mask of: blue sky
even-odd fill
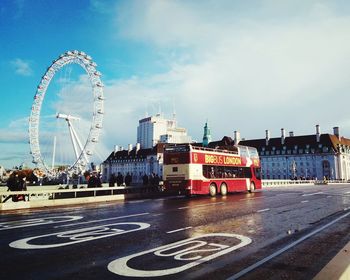
[[[179,126],[188,128],[188,132],[194,139],[201,140],[204,122],[208,118],[214,140],[226,135],[232,136],[234,130],[241,131],[241,136],[248,139],[264,137],[264,129],[269,129],[273,137],[279,136],[281,127],[298,135],[315,133],[315,124],[320,124],[322,133],[332,133],[332,126],[339,126],[341,135],[350,138],[350,125],[348,110],[350,81],[348,77],[350,56],[350,4],[346,1],[268,1],[212,1],[132,1],[92,0],[88,1],[48,0],[1,0],[0,5],[0,51],[1,91],[2,103],[0,117],[0,165],[7,167],[31,162],[27,133],[28,125],[27,121],[37,85],[51,62],[67,50],[81,50],[92,56],[102,74],[106,95],[104,129],[98,148],[98,160],[102,161],[116,144],[126,147],[129,142],[135,144],[138,119],[158,112],[159,104],[164,114],[170,117],[175,106]],[[70,96],[62,99],[62,106],[82,102],[80,93],[70,88]],[[57,99],[54,95],[64,91],[64,86],[55,92],[53,84],[50,94],[45,97],[45,103],[49,108]]]

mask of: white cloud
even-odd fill
[[[31,68],[30,63],[31,62],[23,60],[19,58],[17,58],[11,61],[11,63],[12,67],[15,69],[15,73],[19,75],[26,76],[30,76],[34,73],[33,72]]]
[[[347,119],[347,93],[350,86],[349,78],[350,38],[347,33],[350,28],[350,17],[341,14],[337,4],[321,1],[311,1],[304,5],[299,5],[297,1],[284,1],[276,5],[276,1],[255,1],[257,6],[228,1],[217,2],[203,0],[199,6],[196,2],[170,1],[152,1],[132,4],[126,5],[119,10],[117,23],[121,30],[121,34],[126,38],[154,44],[159,50],[169,54],[175,50],[182,50],[190,59],[182,60],[175,56],[166,73],[132,80],[120,81],[116,91],[138,97],[145,102],[149,97],[164,101],[175,102],[179,119],[194,137],[201,139],[203,124],[208,117],[211,124],[214,137],[219,138],[226,134],[232,135],[233,130],[239,129],[243,137],[252,138],[264,137],[264,130],[270,128],[277,137],[282,126],[299,134],[314,133],[314,125],[319,123],[325,132],[331,132],[331,128]],[[134,103],[123,103],[123,111],[137,110]],[[350,127],[346,126],[343,131],[350,137]],[[132,130],[136,127],[135,121]]]

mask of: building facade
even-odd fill
[[[267,129],[265,139],[248,140],[240,141],[239,144],[250,146],[257,148],[261,160],[262,176],[263,179],[316,179],[321,180],[325,178],[332,180],[350,180],[350,139],[339,136],[339,127],[333,127],[333,134],[321,134],[319,125],[317,125],[315,134],[311,135],[295,136],[292,131],[287,138],[284,129],[281,129],[281,137],[275,138],[270,138],[270,133]]]
[[[137,143],[140,143],[141,149],[146,149],[153,148],[156,144],[161,143],[187,143],[191,142],[191,137],[187,135],[187,131],[185,128],[181,128],[177,127],[177,122],[175,118],[171,119],[166,119],[159,114],[149,117],[139,120],[139,124],[137,128]]]
[[[254,147],[258,150],[261,162],[262,179],[313,179],[321,180],[325,179],[334,180],[350,180],[350,139],[340,136],[338,127],[333,127],[333,134],[321,134],[319,125],[316,125],[316,129],[315,134],[309,135],[295,136],[291,131],[287,137],[285,131],[281,128],[281,137],[270,138],[270,133],[267,129],[265,138],[249,140],[241,140],[239,132],[235,131],[233,139],[227,136],[218,141],[210,141],[210,134],[207,124],[204,128],[204,142],[208,140],[207,146],[211,148],[219,148],[228,149],[237,144]],[[164,143],[159,143],[151,148],[143,148],[138,143],[134,149],[130,144],[128,150],[126,150],[116,148],[110,155],[103,164],[103,173],[105,182],[114,173],[115,175],[119,172],[125,176],[129,172],[133,178],[133,182],[140,183],[144,174],[150,175],[154,173],[161,177],[163,170],[163,159]],[[201,145],[205,143],[198,143],[195,145]],[[164,142],[175,143],[168,141],[162,141]],[[177,143],[184,143],[181,140]]]
[[[137,146],[131,149],[125,150],[116,150],[110,154],[106,160],[102,163],[103,177],[103,181],[107,183],[113,174],[116,176],[119,173],[125,177],[128,173],[132,176],[132,183],[138,184],[142,182],[142,178],[145,174],[148,176],[153,173],[161,177],[163,172],[163,158],[164,144],[158,144],[152,148],[146,149],[141,149]]]

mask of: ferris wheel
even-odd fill
[[[67,65],[72,64],[77,64],[86,72],[92,92],[93,107],[90,116],[92,120],[87,133],[85,139],[81,139],[76,131],[74,123],[81,119],[70,112],[56,112],[55,117],[59,120],[66,121],[68,133],[74,153],[73,161],[67,164],[66,172],[69,174],[81,174],[86,168],[94,151],[94,147],[98,141],[103,122],[104,107],[103,84],[100,79],[101,73],[96,70],[97,65],[89,55],[81,51],[74,50],[65,52],[52,62],[43,76],[37,88],[33,103],[29,120],[29,139],[31,152],[33,159],[33,163],[49,177],[55,177],[57,172],[54,167],[55,145],[53,149],[52,163],[51,167],[46,163],[40,149],[39,128],[42,106],[46,93],[51,81],[57,72]]]

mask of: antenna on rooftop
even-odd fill
[[[158,114],[160,117],[161,113],[161,104],[159,100],[158,107]]]
[[[176,117],[176,113],[174,100],[172,105],[173,107],[173,118],[175,121]]]
[[[148,117],[148,100],[145,105],[145,117]]]

